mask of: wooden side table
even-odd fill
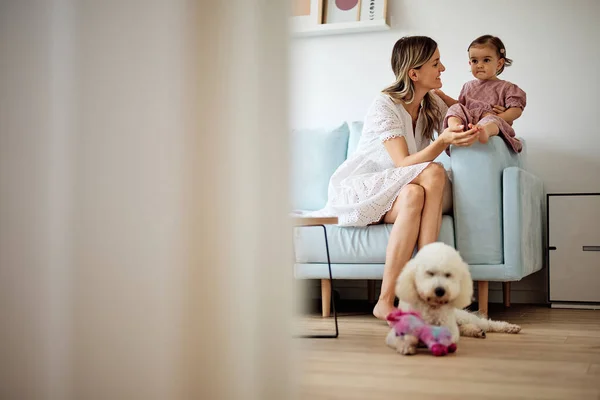
[[[335,327],[335,334],[327,335],[319,334],[321,335],[302,335],[299,337],[308,338],[337,338],[339,334],[338,322],[333,289],[333,282],[329,249],[327,235],[326,225],[334,225],[338,223],[338,217],[305,217],[300,214],[292,214],[291,217],[294,228],[301,227],[316,227],[321,226],[324,232],[325,244],[328,264],[330,297],[329,299],[322,298],[322,307],[328,310],[330,303],[333,310]],[[295,252],[295,246],[294,249],[294,263],[296,259]]]

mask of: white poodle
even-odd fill
[[[470,305],[473,294],[473,282],[467,265],[455,249],[441,242],[436,242],[422,247],[412,260],[407,263],[397,280],[395,292],[400,301],[399,308],[406,311],[413,310],[418,311],[427,323],[440,326],[445,326],[450,330],[454,343],[458,342],[460,336],[485,338],[486,332],[518,333],[521,327],[502,321],[494,321],[481,317],[462,309]],[[403,354],[415,354],[417,343],[404,343],[401,338],[396,336],[392,328],[386,338],[387,345],[396,349]]]

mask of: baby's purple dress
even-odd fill
[[[515,133],[512,127],[505,121],[493,113],[492,105],[500,105],[507,108],[516,107],[524,109],[526,105],[526,93],[516,85],[507,81],[501,80],[480,80],[476,79],[466,83],[463,87],[458,98],[459,103],[455,104],[449,108],[444,121],[444,129],[448,128],[448,117],[458,117],[466,127],[468,123],[476,124],[479,123],[484,124],[488,122],[495,122],[499,128],[499,134],[511,147],[516,152],[522,151],[522,143],[515,137]],[[493,115],[482,116],[490,111]]]

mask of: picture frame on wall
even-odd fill
[[[323,22],[326,24],[360,21],[361,0],[324,0],[324,7]]]
[[[305,37],[325,35],[331,35],[390,30],[387,12],[387,0],[291,0],[290,32],[293,37]]]
[[[361,0],[360,16],[359,21],[367,21],[386,20],[387,16],[387,0]]]
[[[387,0],[324,0],[323,9],[323,23],[326,24],[352,22],[385,20],[387,16]]]
[[[323,0],[292,0],[292,7],[291,24],[292,30],[304,30],[314,28],[322,24],[323,18]]]

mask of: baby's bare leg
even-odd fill
[[[454,128],[460,125],[463,125],[463,130],[465,129],[464,126],[465,125],[463,121],[459,118],[453,116],[448,118],[448,125],[450,128]]]
[[[487,143],[490,137],[495,136],[499,134],[499,127],[494,121],[486,122],[484,120],[484,123],[479,125],[483,128],[480,133],[479,138],[480,143]],[[491,113],[487,113],[482,117],[491,116],[495,115]]]
[[[490,122],[483,125],[479,135],[479,142],[482,143],[487,143],[490,137],[498,135],[499,131],[499,127],[494,122]]]

